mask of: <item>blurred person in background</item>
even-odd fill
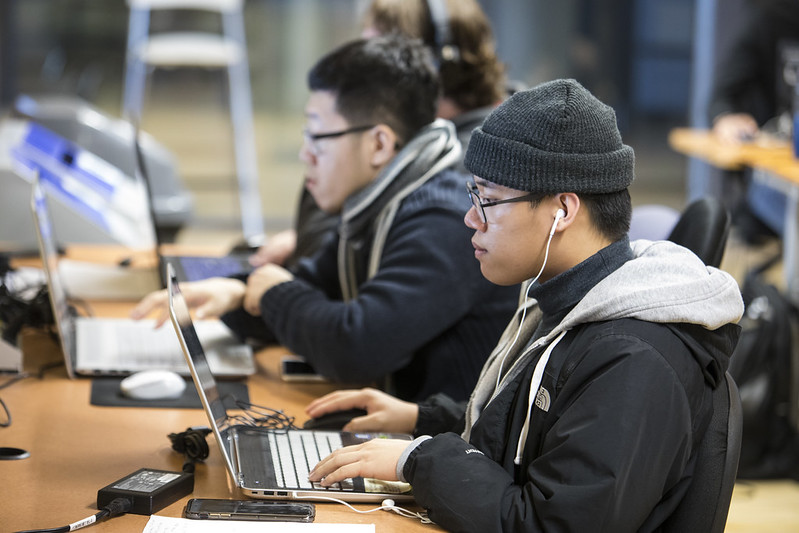
[[[723,142],[731,145],[755,141],[762,132],[779,137],[790,137],[793,102],[793,87],[796,82],[799,48],[799,3],[795,0],[750,0],[747,13],[743,14],[744,25],[733,38],[732,44],[719,62],[715,75],[709,110],[713,133]],[[782,235],[786,206],[785,194],[763,183],[755,181],[748,174],[743,176],[743,198],[733,210],[734,221],[746,241],[756,243],[765,238]],[[792,69],[789,61],[792,53],[795,61]]]
[[[434,53],[442,87],[436,116],[452,121],[465,153],[472,130],[480,125],[489,112],[513,90],[506,80],[505,67],[496,54],[494,38],[489,20],[476,0],[373,0],[368,6],[362,18],[362,37],[368,38],[395,33],[422,40]],[[294,228],[273,235],[249,260],[254,267],[270,263],[291,266],[301,258],[312,255],[336,231],[338,216],[321,210],[304,187],[297,207]],[[466,174],[460,157],[452,166]]]

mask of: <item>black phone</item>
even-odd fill
[[[281,376],[284,381],[291,382],[328,382],[326,378],[316,373],[312,366],[301,358],[294,356],[286,356],[281,359]]]
[[[315,505],[310,503],[263,500],[238,500],[199,498],[193,498],[188,501],[184,512],[185,518],[196,519],[235,520],[313,522],[315,515]]]

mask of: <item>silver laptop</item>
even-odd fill
[[[343,446],[358,444],[374,438],[395,438],[411,440],[412,436],[403,434],[356,433],[295,429],[275,429],[237,423],[229,417],[218,391],[213,370],[209,364],[204,347],[193,324],[173,268],[168,265],[169,313],[190,369],[191,374],[229,473],[234,483],[249,497],[266,499],[273,498],[307,500],[334,498],[341,500],[371,502],[391,498],[397,501],[412,500],[410,484],[353,477],[329,489],[308,481],[308,473],[318,462],[332,451]]]
[[[140,140],[140,131],[137,124],[134,124],[134,145],[137,177],[145,188],[148,211],[152,225],[155,239],[155,250],[158,261],[158,270],[163,289],[166,288],[166,263],[172,264],[180,281],[193,281],[216,277],[225,277],[245,272],[250,272],[252,268],[248,261],[249,252],[231,253],[225,256],[179,255],[165,255],[161,254],[162,242],[158,230],[152,183],[141,147]]]
[[[58,271],[58,257],[43,186],[39,179],[34,179],[31,205],[55,320],[64,353],[67,372],[70,377],[78,375],[123,375],[148,369],[167,369],[186,375],[190,374],[179,344],[169,327],[155,329],[153,320],[114,319],[78,317],[68,303],[68,299]],[[198,331],[209,349],[209,363],[218,375],[228,377],[241,377],[253,374],[255,370],[252,348],[236,339],[227,327],[218,320],[198,321]]]

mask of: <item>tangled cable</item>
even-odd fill
[[[172,449],[177,452],[185,455],[186,461],[183,466],[183,472],[194,472],[194,467],[195,463],[204,461],[209,456],[209,447],[206,440],[206,436],[211,432],[210,428],[202,426],[191,427],[180,433],[170,433],[168,436],[172,444]]]
[[[254,404],[242,400],[234,399],[237,408],[244,411],[240,414],[228,416],[228,423],[238,423],[244,425],[263,427],[277,430],[298,429],[294,424],[295,417],[290,416],[282,411]]]

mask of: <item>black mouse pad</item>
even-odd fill
[[[195,408],[202,408],[201,402],[193,382],[188,380],[187,386],[181,397],[175,399],[161,400],[136,400],[122,396],[119,389],[122,377],[104,377],[92,379],[90,404],[100,406],[131,407]],[[236,409],[235,400],[249,402],[249,397],[247,385],[244,381],[219,381],[217,385],[224,404],[227,409]]]

